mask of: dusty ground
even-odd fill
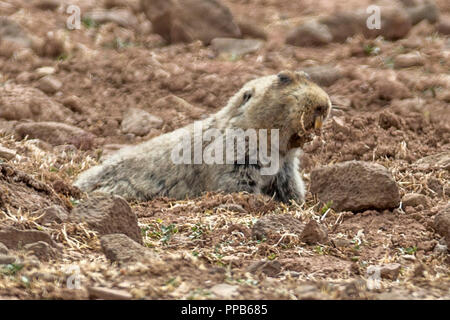
[[[29,34],[46,40],[45,53],[30,50],[12,51],[0,44],[0,81],[3,87],[13,84],[29,87],[39,86],[38,68],[50,66],[55,68],[54,76],[63,84],[57,93],[47,96],[72,110],[58,120],[93,134],[88,143],[76,141],[71,145],[55,146],[18,136],[12,128],[18,124],[15,118],[0,117],[0,145],[17,152],[14,158],[0,160],[43,183],[37,186],[22,178],[0,183],[0,225],[48,232],[62,252],[50,261],[37,260],[21,249],[10,251],[24,263],[0,264],[0,299],[89,298],[89,287],[97,286],[123,290],[135,298],[160,299],[208,299],[213,298],[268,299],[323,298],[342,299],[410,298],[419,299],[450,299],[449,252],[435,249],[445,243],[433,228],[434,216],[449,203],[449,167],[430,168],[415,162],[426,156],[450,151],[450,38],[435,32],[435,27],[424,21],[413,27],[408,37],[393,42],[356,36],[343,43],[333,43],[319,47],[297,47],[284,45],[284,35],[301,19],[340,9],[365,8],[369,1],[299,1],[276,0],[224,1],[236,17],[246,17],[268,33],[268,38],[261,49],[239,58],[221,56],[199,42],[170,45],[153,32],[133,0],[128,7],[138,20],[138,27],[121,27],[113,23],[94,25],[84,19],[80,30],[70,31],[65,28],[66,14],[61,10],[40,10],[26,1],[0,1],[0,12],[20,24]],[[305,203],[285,205],[245,194],[225,195],[207,194],[200,198],[183,201],[159,199],[145,203],[131,203],[133,211],[137,214],[145,245],[162,257],[165,263],[139,263],[123,266],[109,263],[101,249],[98,235],[83,224],[65,223],[41,224],[33,216],[41,208],[56,203],[70,211],[84,196],[69,187],[79,172],[97,163],[101,157],[122,145],[137,143],[187,124],[219,109],[247,80],[289,69],[299,69],[321,65],[339,69],[338,77],[325,86],[335,106],[332,116],[339,119],[338,123],[328,120],[321,138],[304,148],[302,173],[308,185],[310,170],[317,166],[349,160],[376,161],[391,170],[402,195],[413,192],[427,196],[430,205],[359,213],[327,211],[310,192]],[[251,237],[252,226],[263,214],[290,214],[303,221],[321,220],[328,230],[330,243],[307,245],[288,233],[275,239],[256,240]],[[140,137],[122,132],[120,126],[124,111],[135,106],[163,119],[163,126]],[[401,266],[397,280],[383,279],[376,288],[367,287],[367,267],[398,262]],[[424,59],[423,65],[401,68],[395,66],[397,55],[418,51]],[[260,260],[272,261],[277,273],[275,277],[247,272],[250,265]],[[70,1],[85,12],[104,7],[104,1]],[[184,109],[161,99],[170,95],[180,97],[192,105],[192,109]],[[81,289],[76,290],[66,287],[74,269],[79,268]],[[442,16],[450,16],[450,2],[436,1]],[[223,283],[230,285],[225,293],[215,293],[210,288]],[[49,40],[64,37],[63,47]]]

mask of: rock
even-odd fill
[[[74,95],[71,95],[71,96],[64,98],[63,102],[62,100],[63,105],[72,111],[78,113],[83,113],[83,109],[81,99],[78,97]]]
[[[271,215],[267,215],[261,218],[253,225],[252,230],[252,237],[258,240],[278,238],[285,233],[297,234],[296,235],[300,236],[303,231],[305,226],[304,223],[290,215],[286,214],[280,214],[278,215],[275,214]]]
[[[420,159],[415,162],[416,165],[418,169],[423,170],[427,170],[434,169],[439,170],[441,169],[446,170],[450,170],[450,151],[445,151],[440,153],[428,156]]]
[[[326,227],[316,222],[315,220],[311,219],[309,223],[305,226],[303,231],[300,236],[301,241],[302,241],[310,245],[320,243],[325,245],[328,241],[328,232]]]
[[[402,82],[395,80],[388,79],[379,77],[374,80],[374,86],[377,91],[380,98],[384,100],[389,100],[399,99],[399,100],[411,97],[411,93],[409,89]]]
[[[35,216],[39,218],[35,221],[41,224],[62,223],[68,221],[68,216],[69,218],[67,211],[62,207],[58,205],[53,205],[39,210],[33,214]]]
[[[35,179],[29,175],[24,173],[5,163],[0,163],[0,191],[0,209],[7,211],[6,207],[12,214],[19,210],[23,210],[29,212],[33,212],[45,207],[55,204],[65,206],[65,204],[49,186],[42,182]]]
[[[434,223],[434,227],[435,231],[445,238],[446,242],[448,248],[450,248],[450,205],[447,205],[440,213],[435,216]]]
[[[222,38],[216,38],[211,41],[211,47],[220,54],[229,55],[233,57],[239,57],[244,55],[250,53],[257,51],[263,46],[263,42],[261,40],[251,39],[244,39]]]
[[[102,235],[119,233],[123,233],[138,243],[142,245],[142,238],[136,215],[132,211],[129,205],[122,197],[106,195],[107,194],[94,193],[87,199],[83,201],[74,208],[70,215],[70,221],[77,222],[86,222],[91,229],[98,231]]]
[[[318,22],[328,27],[328,29],[332,37],[332,41],[337,42],[343,42],[347,40],[347,38],[351,37],[361,32],[362,27],[365,27],[365,17],[357,13],[349,12],[337,12],[337,13],[321,18]],[[361,25],[364,23],[364,26]]]
[[[2,16],[0,19],[0,37],[2,44],[8,44],[9,46],[13,46],[17,48],[27,48],[31,46],[31,41],[29,37],[22,27],[17,23],[11,19],[7,17]]]
[[[4,244],[0,242],[0,254],[5,255],[7,255],[9,251],[8,252],[8,248]]]
[[[239,292],[238,291],[239,287],[237,286],[223,283],[221,284],[216,284],[208,290],[218,297],[222,299],[231,299],[234,297],[238,296]]]
[[[92,299],[114,300],[130,300],[133,298],[131,294],[126,291],[122,290],[113,289],[98,287],[89,287],[88,289],[89,297]]]
[[[384,6],[386,7],[380,7],[381,17],[381,29],[368,29],[366,25],[367,13],[365,16],[362,31],[365,37],[370,38],[375,38],[379,36],[383,36],[387,40],[396,40],[401,39],[407,36],[410,31],[412,27],[411,19],[404,9],[393,6],[391,7]]]
[[[200,40],[206,44],[210,43],[213,38],[224,37],[239,38],[241,33],[229,9],[218,0],[141,0],[141,6],[149,20],[152,22],[154,32],[158,33],[167,41],[171,43],[180,42],[192,42],[196,40]]]
[[[394,263],[390,264],[380,265],[381,278],[388,279],[395,281],[400,273],[401,269],[401,265],[398,263]]]
[[[334,39],[328,27],[315,21],[310,21],[298,26],[289,32],[286,38],[286,43],[291,45],[298,46],[317,46],[324,45],[329,43]]]
[[[95,10],[87,13],[83,15],[83,19],[89,19],[93,21],[98,24],[109,23],[114,23],[125,28],[134,27],[138,26],[138,22],[136,18],[129,10],[125,9],[114,9],[112,10]]]
[[[280,262],[275,260],[276,261],[268,261],[262,260],[264,261],[258,261],[253,263],[248,267],[247,271],[253,274],[263,273],[264,274],[271,277],[275,277],[280,274],[281,270],[282,267]]]
[[[300,70],[305,72],[309,75],[310,79],[321,86],[330,86],[338,80],[343,77],[343,73],[340,68],[329,65],[324,65],[322,66],[315,66],[303,68],[304,69]]]
[[[30,251],[37,257],[41,260],[47,261],[57,256],[57,251],[53,248],[47,243],[43,241],[39,241],[37,242],[31,243],[24,245],[24,250],[29,251]]]
[[[420,55],[421,54],[417,52],[415,53],[402,54],[395,57],[394,62],[395,67],[400,68],[405,68],[417,66],[423,66],[425,63],[425,58]]]
[[[48,66],[46,67],[41,67],[35,70],[35,72],[36,76],[40,78],[46,76],[53,75],[56,71],[57,70],[53,67]]]
[[[436,30],[440,33],[444,35],[450,35],[450,16],[441,17],[441,18],[439,22],[436,27]]]
[[[129,108],[125,113],[121,124],[121,128],[122,132],[126,133],[130,133],[134,134],[138,136],[144,136],[149,133],[152,128],[161,128],[163,121],[161,118],[152,115],[145,111],[141,109],[133,108]]]
[[[39,9],[42,10],[46,10],[53,11],[57,9],[58,9],[61,4],[60,1],[54,0],[38,0],[33,2],[34,7]]]
[[[16,152],[13,150],[0,146],[0,159],[2,158],[8,160],[8,161],[14,159],[16,155]]]
[[[17,259],[15,256],[7,255],[0,254],[0,265],[5,265],[14,263],[18,260]]]
[[[222,204],[218,206],[218,208],[223,209],[227,211],[231,211],[241,213],[247,213],[247,211],[242,207],[243,206],[238,204],[232,203],[225,203],[227,204]]]
[[[245,19],[237,19],[237,24],[241,32],[242,36],[242,37],[246,37],[256,39],[260,39],[267,40],[268,36],[266,32],[263,28],[259,26],[253,21],[248,21]]]
[[[362,211],[366,209],[376,209],[381,210],[394,208],[399,206],[400,200],[399,189],[390,172],[384,167],[378,164],[374,163],[359,161],[350,161],[314,169],[311,173],[311,192],[318,195],[321,202],[326,203],[332,202],[331,207],[338,211]]]
[[[31,243],[36,243],[34,242],[42,241],[54,247],[57,247],[57,244],[52,240],[50,235],[45,232],[36,230],[20,230],[13,228],[6,228],[4,229],[0,229],[0,241],[10,249],[20,249],[21,247]]]
[[[437,6],[433,3],[431,2],[426,2],[426,3],[415,6],[413,6],[406,8],[406,12],[411,20],[412,24],[415,25],[422,21],[422,20],[426,20],[432,24],[436,23],[439,19],[439,10]]]
[[[55,122],[35,122],[31,123],[21,123],[16,126],[15,130],[19,137],[23,139],[27,136],[33,138],[42,140],[54,146],[71,144],[79,149],[88,150],[93,147],[95,136],[81,129],[67,124]]]
[[[106,257],[112,262],[117,262],[121,263],[141,261],[145,260],[146,258],[150,258],[153,260],[157,260],[159,259],[156,254],[154,254],[146,248],[131,239],[123,234],[109,234],[101,237],[100,240],[102,249]]]
[[[62,87],[62,83],[56,78],[54,76],[48,75],[49,76],[45,76],[39,80],[37,85],[39,89],[45,93],[49,94],[53,94],[60,90]]]
[[[61,105],[50,98],[38,89],[25,87],[18,85],[7,84],[0,87],[0,118],[3,118],[7,120],[19,120],[28,119],[36,121],[62,121],[67,118],[70,112]]]
[[[405,207],[409,206],[414,207],[421,205],[425,208],[427,208],[431,207],[431,203],[427,196],[420,194],[414,193],[410,193],[403,196],[402,201],[402,206]]]

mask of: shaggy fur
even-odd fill
[[[284,71],[276,75],[262,77],[249,82],[229,100],[228,104],[217,113],[202,121],[203,132],[214,127],[224,134],[227,128],[256,129],[279,129],[279,149],[270,151],[279,153],[279,170],[273,175],[262,175],[261,170],[265,165],[261,163],[237,162],[230,164],[174,164],[171,159],[172,150],[185,137],[187,132],[191,133],[192,150],[194,150],[194,124],[157,137],[138,145],[122,149],[99,165],[88,170],[80,175],[74,185],[86,192],[99,191],[122,196],[129,200],[149,200],[155,197],[164,196],[179,199],[195,197],[206,191],[264,193],[286,203],[291,199],[302,201],[304,197],[304,185],[299,173],[299,161],[300,147],[309,140],[317,124],[318,119],[323,120],[328,116],[331,108],[329,96],[303,73]],[[203,142],[202,151],[208,146],[208,142]]]

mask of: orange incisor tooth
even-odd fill
[[[322,116],[319,116],[315,118],[315,129],[320,129],[322,128],[323,120]]]

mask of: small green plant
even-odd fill
[[[92,19],[88,17],[83,17],[81,21],[84,26],[88,29],[98,27],[98,24]]]
[[[364,45],[364,51],[366,55],[378,55],[380,52],[380,48],[372,44],[366,44],[368,45]]]
[[[165,244],[166,244],[171,240],[172,236],[178,232],[178,230],[175,225],[176,224],[171,224],[167,226],[162,225],[161,228],[162,234],[161,241]]]
[[[331,201],[329,201],[322,207],[321,211],[321,215],[324,215],[330,208],[331,210],[331,207],[333,203],[332,199]]]
[[[13,263],[6,265],[2,270],[1,268],[1,273],[6,274],[4,275],[14,276],[20,271],[23,269],[24,265],[22,264]]]
[[[267,258],[270,260],[274,260],[278,257],[277,256],[275,253],[271,253]]]

